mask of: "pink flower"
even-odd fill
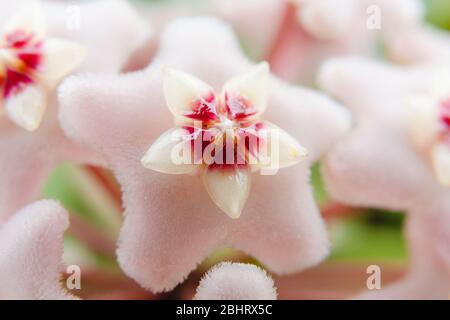
[[[286,132],[270,123],[261,121],[260,118],[267,105],[267,86],[269,78],[269,68],[267,63],[262,63],[246,73],[229,80],[224,86],[222,94],[218,95],[207,84],[192,76],[182,72],[170,69],[165,71],[164,84],[165,98],[171,112],[180,124],[162,135],[151,147],[141,161],[144,166],[159,172],[171,174],[193,174],[197,172],[202,176],[206,189],[214,203],[232,218],[239,218],[249,195],[252,171],[276,170],[294,165],[307,155],[307,151],[302,147]]]
[[[450,60],[450,35],[448,31],[438,29],[431,26],[427,26],[417,25],[416,27],[408,30],[404,30],[395,34],[390,42],[391,44],[388,49],[388,54],[391,59],[396,62],[406,64],[441,63],[448,63]]]
[[[411,265],[411,275],[393,291],[387,291],[387,296],[400,298],[418,294],[429,296],[447,293],[450,287],[449,261],[450,253],[450,214],[449,191],[450,152],[447,102],[450,97],[450,82],[448,76],[440,76],[442,69],[418,67],[409,69],[356,58],[337,58],[326,63],[320,73],[321,87],[347,105],[355,113],[356,125],[352,132],[335,146],[326,158],[322,171],[329,191],[333,197],[347,204],[365,207],[378,207],[395,210],[405,210],[410,214],[408,228],[412,254]],[[433,287],[437,288],[435,292],[428,290]]]
[[[315,205],[309,183],[309,167],[348,129],[349,115],[339,106],[326,97],[311,90],[291,86],[271,76],[267,80],[267,107],[264,118],[275,123],[288,132],[310,152],[303,163],[284,169],[272,176],[252,175],[252,189],[239,219],[229,219],[208,197],[201,180],[197,175],[168,175],[144,168],[141,161],[151,143],[164,147],[155,139],[173,125],[174,118],[166,106],[166,99],[170,97],[169,107],[178,114],[192,115],[192,105],[202,106],[200,113],[215,119],[216,115],[210,107],[217,95],[190,96],[204,99],[203,103],[185,104],[171,103],[184,95],[170,90],[170,82],[166,84],[166,98],[164,94],[164,70],[181,70],[185,73],[169,71],[169,80],[183,79],[204,93],[204,82],[210,86],[207,91],[218,92],[228,80],[252,70],[265,73],[267,66],[251,69],[251,64],[240,52],[238,42],[228,26],[212,18],[180,20],[171,24],[162,35],[159,51],[151,65],[145,70],[120,76],[96,75],[79,76],[69,79],[61,86],[60,99],[62,107],[61,120],[65,132],[76,141],[99,152],[114,172],[122,187],[125,210],[125,221],[121,232],[118,251],[119,262],[126,273],[146,288],[156,291],[170,290],[184,279],[208,253],[218,246],[229,245],[250,253],[263,262],[269,269],[279,273],[299,271],[320,262],[328,252],[328,241],[324,224]],[[265,101],[265,94],[252,97],[249,92],[247,97],[257,106],[264,106],[256,101]],[[171,164],[167,161],[158,162],[156,156],[149,161],[154,166]],[[260,82],[250,82],[257,87]]]
[[[41,200],[19,211],[6,223],[0,226],[0,279],[0,299],[72,299],[76,298],[65,290],[60,282],[61,274],[63,267],[62,263],[63,247],[63,235],[69,224],[68,214],[57,202],[46,200]]]
[[[114,73],[119,72],[132,52],[144,38],[146,30],[128,4],[121,0],[112,0],[79,5],[80,21],[79,29],[70,29],[67,25],[67,5],[62,3],[48,2],[29,4],[18,10],[18,2],[6,1],[1,4],[1,15],[16,16],[8,26],[0,26],[4,33],[0,46],[0,110],[5,112],[0,118],[0,169],[2,176],[0,183],[0,205],[2,209],[0,221],[4,220],[21,207],[37,196],[50,171],[58,164],[65,161],[88,163],[99,163],[98,159],[88,150],[66,139],[59,127],[57,116],[58,107],[55,101],[55,87],[62,78],[72,71],[82,62],[77,71],[98,71]],[[83,47],[87,48],[86,57],[83,61],[84,52]],[[111,33],[116,36],[113,42],[110,37]],[[20,186],[20,193],[12,186]],[[100,14],[102,19],[97,19]]]
[[[420,0],[340,0],[338,7],[333,0],[248,0],[244,2],[237,0],[215,0],[216,12],[230,22],[248,45],[250,52],[258,58],[263,58],[272,63],[272,68],[275,73],[286,79],[300,81],[307,84],[313,84],[317,69],[324,60],[337,55],[348,54],[375,55],[379,47],[379,39],[389,48],[398,39],[397,34],[403,34],[420,24],[423,16],[423,6]]]
[[[273,281],[264,270],[250,264],[224,262],[215,266],[204,275],[198,287],[194,299],[199,300],[276,300],[277,294]]]

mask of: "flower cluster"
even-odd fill
[[[55,1],[20,0],[0,3],[0,226],[0,299],[25,299],[136,298],[173,290],[183,281],[210,266],[209,260],[220,261],[199,281],[197,292],[181,298],[208,299],[276,299],[279,292],[267,272],[253,264],[222,262],[236,259],[237,253],[220,255],[222,246],[245,252],[277,277],[297,273],[320,264],[331,252],[327,209],[337,203],[349,214],[353,207],[403,211],[406,217],[405,232],[410,253],[410,266],[403,279],[380,290],[347,294],[357,299],[448,298],[450,286],[450,35],[425,25],[422,0],[342,0],[338,6],[331,0],[215,0],[203,5],[201,18],[191,5],[173,3],[165,7],[151,6],[140,13],[126,0],[102,0],[73,5]],[[82,205],[64,208],[58,201],[39,199],[45,183],[61,163],[70,163],[79,173],[71,180],[94,205],[92,224],[71,211],[89,211]],[[85,281],[95,281],[98,275],[107,279],[109,296],[75,290],[61,279],[61,269],[71,262],[88,274]],[[110,270],[103,270],[78,249],[62,241],[75,237],[90,249],[113,257]],[[329,197],[328,205],[318,204],[310,174],[319,165]],[[108,229],[102,219],[118,221],[119,227]],[[73,191],[56,200],[74,199]],[[248,56],[242,51],[242,42],[248,47]],[[383,56],[379,54],[380,41],[384,46]]]

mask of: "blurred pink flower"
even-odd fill
[[[119,72],[133,51],[140,45],[147,33],[146,29],[134,12],[126,2],[121,0],[112,0],[78,5],[80,16],[80,25],[71,29],[67,24],[67,4],[54,2],[42,2],[44,15],[40,15],[39,4],[31,5],[25,1],[3,1],[0,6],[0,30],[5,30],[4,22],[6,17],[17,13],[21,4],[25,5],[24,13],[16,19],[10,27],[19,32],[23,29],[36,35],[43,35],[45,28],[50,38],[56,37],[68,40],[49,41],[43,37],[40,41],[43,50],[51,45],[55,54],[42,56],[43,66],[48,67],[48,62],[53,61],[53,69],[40,69],[42,65],[38,65],[40,80],[43,76],[52,78],[51,88],[46,93],[48,99],[46,103],[36,104],[36,96],[40,91],[22,90],[26,87],[32,89],[37,75],[31,70],[29,74],[33,73],[33,80],[21,72],[19,79],[26,77],[26,81],[14,81],[15,86],[9,97],[11,102],[5,101],[5,108],[10,110],[9,115],[17,123],[35,131],[28,132],[14,124],[8,117],[0,116],[0,170],[2,174],[0,181],[0,206],[3,210],[0,214],[0,221],[4,220],[21,207],[37,196],[50,172],[56,165],[65,161],[99,164],[98,159],[89,151],[65,138],[59,126],[57,117],[58,109],[53,89],[57,82],[80,62],[75,45],[70,45],[69,39],[88,48],[86,58],[77,71],[97,71],[114,73]],[[23,65],[23,61],[32,61],[30,52],[13,61],[15,65]],[[68,53],[74,52],[73,59],[68,59]],[[0,61],[0,79],[2,75],[2,66]],[[20,185],[20,193],[16,190]],[[10,82],[15,79],[8,77]],[[35,95],[30,97],[30,92]]]
[[[61,120],[65,132],[76,141],[99,152],[114,172],[122,187],[125,210],[125,221],[121,232],[118,251],[119,262],[126,273],[146,288],[156,291],[170,290],[183,280],[214,248],[223,245],[230,245],[253,255],[276,273],[297,272],[320,262],[328,253],[328,242],[326,230],[315,203],[309,183],[309,168],[349,127],[349,117],[342,107],[315,91],[289,85],[271,76],[268,85],[268,106],[265,117],[291,134],[309,150],[309,156],[303,163],[281,171],[275,176],[252,175],[253,187],[240,219],[230,219],[219,210],[208,197],[199,178],[193,175],[168,175],[145,169],[140,160],[152,142],[173,123],[173,117],[167,109],[163,89],[163,70],[166,66],[187,72],[207,83],[217,92],[229,79],[250,69],[251,64],[241,52],[230,27],[213,18],[180,19],[171,24],[162,35],[158,53],[153,62],[146,70],[119,76],[97,75],[76,76],[65,81],[60,90]]]
[[[234,263],[224,262],[215,266],[205,274],[201,280],[194,298],[196,300],[276,300],[277,294],[273,281],[265,271],[254,265],[241,263]]]
[[[409,215],[408,232],[411,250],[411,272],[404,282],[386,291],[386,296],[391,298],[436,297],[446,298],[450,290],[450,238],[449,234],[450,226],[450,146],[448,142],[450,127],[447,122],[448,113],[446,105],[450,96],[450,79],[443,68],[425,67],[405,68],[358,58],[347,57],[330,60],[322,68],[319,81],[323,89],[346,105],[354,112],[356,124],[351,133],[334,147],[325,159],[322,170],[327,187],[332,196],[343,203],[363,207],[379,207],[387,209],[407,211]]]
[[[69,215],[56,201],[42,200],[20,210],[8,221],[4,225],[0,225],[0,282],[0,299],[77,299],[62,287],[61,281],[63,248],[63,235],[69,224]]]
[[[337,6],[334,0],[248,0],[244,2],[239,0],[215,0],[215,12],[230,22],[245,42],[250,51],[259,59],[263,58],[269,61],[275,74],[287,79],[313,85],[317,69],[324,60],[333,56],[346,54],[377,55],[380,40],[387,47],[394,45],[398,38],[396,34],[401,33],[419,25],[423,16],[423,6],[420,0],[340,0]],[[368,28],[368,21],[373,21],[372,17],[380,19],[379,28]]]
[[[417,64],[446,62],[450,61],[450,34],[448,31],[437,29],[436,27],[428,26],[418,25],[413,28],[396,33],[392,39],[391,44],[388,49],[388,54],[391,59],[396,62],[406,64]]]

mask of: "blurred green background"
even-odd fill
[[[406,250],[402,235],[401,228],[404,219],[403,214],[370,209],[371,210],[362,210],[362,214],[345,216],[338,219],[328,220],[330,228],[333,245],[332,253],[329,259],[330,261],[385,262],[404,262],[406,258]],[[118,225],[112,227],[107,214],[99,214],[99,208],[94,199],[87,198],[86,195],[74,181],[74,176],[78,175],[81,169],[68,165],[64,165],[55,170],[44,190],[44,196],[58,199],[73,213],[83,220],[101,229],[109,228],[117,232]],[[427,21],[441,28],[450,29],[450,0],[424,0],[427,6]],[[115,260],[111,257],[106,257],[102,254],[89,249],[73,238],[67,237],[67,244],[82,251],[95,263],[115,267]],[[311,174],[317,200],[322,204],[327,201],[327,195],[321,180],[319,167],[317,165]],[[172,0],[135,0],[148,3],[174,1]]]

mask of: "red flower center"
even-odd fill
[[[192,124],[189,122],[182,127],[189,133],[188,141],[189,139],[193,153],[193,160],[198,163],[208,157],[212,158],[213,163],[207,163],[215,167],[248,165],[250,157],[257,158],[260,148],[260,137],[258,133],[263,127],[263,123],[257,121],[254,117],[258,112],[251,102],[246,97],[240,96],[232,96],[226,93],[224,101],[222,101],[212,92],[202,98],[194,101],[191,108],[192,111],[185,115],[187,118],[195,120]]]
[[[34,82],[33,77],[34,72],[39,68],[42,60],[42,42],[36,40],[34,35],[20,30],[19,30],[6,34],[4,44],[0,48],[0,89],[2,92],[2,97],[6,99],[12,95],[18,93],[29,84]]]

